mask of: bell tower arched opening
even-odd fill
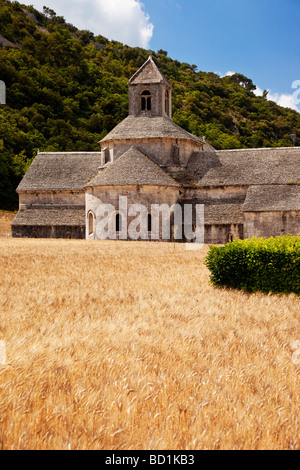
[[[152,97],[151,93],[149,90],[145,90],[141,92],[141,111],[151,111],[152,105],[152,101],[151,103]]]

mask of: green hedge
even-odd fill
[[[213,285],[219,287],[228,287],[240,289],[244,289],[250,292],[260,291],[264,292],[285,293],[292,293],[300,294],[300,236],[287,235],[283,236],[267,238],[253,238],[245,240],[236,240],[222,247],[214,246],[210,246],[210,250],[206,258],[205,264],[210,271],[210,279]]]

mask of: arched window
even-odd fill
[[[71,239],[71,236],[70,232],[67,232],[66,237],[67,239]]]
[[[89,212],[88,217],[88,231],[89,235],[92,235],[94,232],[94,217],[92,212]]]
[[[144,90],[141,94],[141,110],[144,111],[151,111],[151,92],[148,90]]]
[[[233,234],[231,233],[230,232],[227,236],[227,243],[232,242],[233,242]]]
[[[148,215],[147,224],[148,232],[152,232],[152,215],[150,212]]]
[[[168,116],[169,116],[169,91],[166,91],[165,94],[165,111]]]
[[[122,230],[122,217],[120,213],[117,213],[115,217],[115,224],[116,232],[121,232]]]

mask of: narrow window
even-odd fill
[[[152,215],[150,212],[148,215],[148,222],[147,220],[148,228],[148,232],[152,232]]]
[[[94,232],[94,217],[92,213],[90,212],[88,216],[88,223],[89,231],[89,235],[92,235]]]
[[[173,162],[175,165],[179,165],[180,161],[179,155],[180,153],[180,149],[179,145],[175,144],[173,144],[172,151],[172,156]]]
[[[122,217],[120,213],[117,213],[116,216],[115,220],[116,232],[118,232],[122,231]]]
[[[147,90],[146,90],[141,93],[141,110],[144,111],[151,111],[151,92]]]
[[[228,244],[229,242],[233,242],[233,234],[231,233],[230,232],[227,236],[227,240]]]
[[[166,91],[165,96],[165,111],[168,116],[169,116],[169,93],[170,92]]]
[[[70,232],[67,232],[66,237],[67,239],[71,239],[71,236]]]
[[[104,163],[107,164],[110,160],[110,154],[108,149],[106,147],[104,150]]]

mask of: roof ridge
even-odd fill
[[[295,146],[293,147],[270,147],[252,148],[233,149],[228,149],[216,150],[218,153],[223,152],[237,152],[256,151],[264,151],[268,150],[272,151],[277,150],[300,150],[300,147]]]
[[[80,155],[84,154],[88,155],[97,154],[101,155],[101,151],[86,152],[86,151],[71,152],[67,152],[61,151],[63,152],[57,151],[54,151],[50,152],[38,152],[37,155]]]

